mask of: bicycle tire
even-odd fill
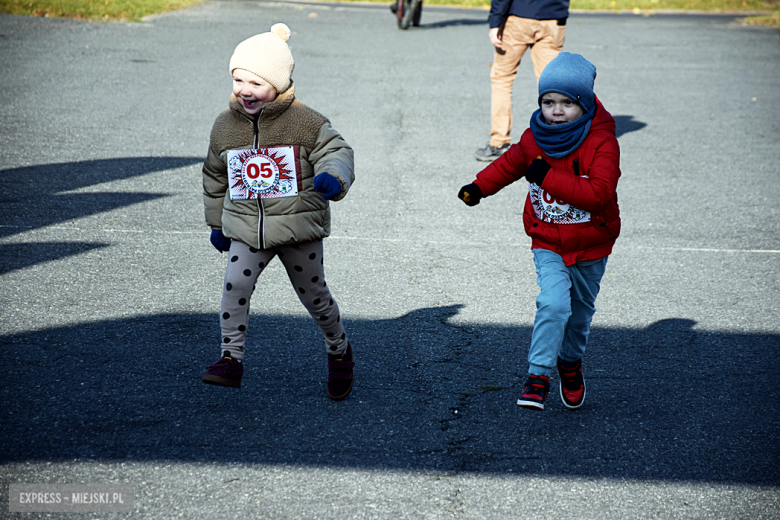
[[[417,0],[413,2],[413,13],[412,24],[414,27],[418,27],[420,25],[422,9],[423,4],[423,0]]]
[[[397,14],[397,20],[399,29],[407,30],[412,21],[413,17],[412,0],[397,0],[398,9]]]

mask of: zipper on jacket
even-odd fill
[[[254,144],[253,148],[255,149],[259,148],[259,119],[262,117],[265,107],[262,107],[256,118],[252,118],[253,128],[254,140]]]
[[[264,249],[263,245],[263,235],[264,235],[263,231],[265,218],[263,205],[260,203],[261,198],[256,199],[258,208],[259,215],[258,234],[258,241],[259,249]]]
[[[265,221],[264,209],[259,196],[256,200],[259,216],[258,231],[258,244],[260,249],[264,249],[263,238],[264,234],[263,230]],[[253,140],[254,149],[259,149],[259,119],[261,118],[264,111],[264,107],[262,107],[256,118],[252,119],[254,139]]]
[[[579,163],[578,159],[574,159],[573,164],[574,173],[577,177],[578,176],[580,175],[579,170]]]

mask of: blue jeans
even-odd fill
[[[583,356],[590,330],[590,324],[596,309],[594,305],[606,267],[607,257],[591,261],[580,262],[567,267],[559,254],[543,249],[534,249],[533,252],[540,292],[536,300],[537,309],[531,343],[528,354],[529,374],[548,376],[557,363],[557,357],[570,362],[576,361]]]

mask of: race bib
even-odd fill
[[[296,159],[295,146],[277,146],[264,148],[243,150],[228,150],[227,155],[229,194],[231,200],[246,200],[264,198],[274,198],[295,196],[299,193],[300,169]]]
[[[591,217],[590,212],[579,209],[561,200],[558,200],[535,184],[529,184],[529,192],[532,204],[537,218],[545,222],[550,222],[556,224],[576,224],[590,221]]]

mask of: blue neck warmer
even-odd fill
[[[589,111],[576,120],[569,123],[550,125],[545,122],[541,109],[537,109],[533,114],[530,121],[530,127],[535,140],[539,147],[549,156],[553,158],[560,158],[576,150],[588,134],[592,120],[596,112],[596,105],[594,104]]]

